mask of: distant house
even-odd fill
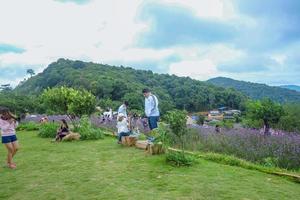
[[[216,120],[223,120],[223,115],[220,111],[216,110],[212,110],[214,111],[209,111],[207,119],[209,120],[207,121]]]

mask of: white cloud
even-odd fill
[[[0,13],[0,43],[15,45],[27,51],[19,54],[9,53],[0,55],[0,70],[9,67],[22,66],[22,71],[26,65],[38,72],[42,71],[47,65],[61,57],[103,63],[135,63],[152,62],[159,61],[158,69],[167,70],[162,71],[184,76],[189,76],[202,80],[221,75],[227,75],[232,77],[239,76],[238,74],[227,74],[221,73],[216,69],[219,64],[245,56],[246,52],[234,49],[234,44],[224,44],[204,46],[195,46],[168,48],[157,50],[135,47],[137,35],[148,28],[149,24],[144,24],[136,17],[140,7],[151,1],[135,0],[93,0],[86,4],[64,3],[52,0],[28,0],[24,1],[12,0],[1,0]],[[244,21],[250,28],[255,26],[255,20],[238,15],[234,9],[233,1],[225,0],[154,0],[164,5],[173,4],[185,7],[201,18],[212,18],[236,24]],[[286,52],[278,52],[269,56],[279,64],[279,71],[286,73],[285,77],[289,77],[286,70]],[[15,85],[24,77],[17,77],[8,79],[0,73],[0,83],[10,82]],[[258,81],[260,77],[253,74],[240,74],[245,79]],[[165,64],[164,59],[174,55],[181,58]],[[275,74],[269,79],[262,79],[267,82],[271,82],[275,76],[280,77],[280,73],[276,73],[275,68],[270,71]]]
[[[197,79],[202,80],[206,80],[209,78],[213,77],[217,72],[215,64],[210,60],[205,59],[203,60],[181,61],[182,62],[175,63],[170,65],[169,73],[172,74],[174,74],[180,76],[188,76]]]

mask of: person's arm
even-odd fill
[[[151,112],[154,112],[156,108],[157,104],[157,100],[154,95],[151,95]]]
[[[149,98],[151,97],[148,97],[148,99],[145,99],[145,113],[147,117],[149,117],[151,113],[152,108],[151,101]]]

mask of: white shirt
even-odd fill
[[[145,98],[145,113],[147,117],[152,116],[158,116],[160,115],[158,107],[158,100],[156,96],[152,94],[147,98]]]
[[[125,133],[129,132],[127,119],[125,117],[122,121],[118,121],[117,124],[117,126],[116,126],[118,129],[118,134],[122,132],[126,132]]]
[[[127,110],[126,105],[122,104],[119,108],[118,110],[118,114],[122,113],[123,114],[124,114],[127,119],[127,112],[126,108]]]

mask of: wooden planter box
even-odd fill
[[[148,144],[147,147],[146,151],[151,155],[155,155],[162,154],[165,152],[162,144]]]
[[[138,140],[135,145],[137,148],[145,150],[147,149],[148,141],[146,140]]]
[[[136,137],[124,136],[122,138],[122,144],[125,146],[134,146],[136,144],[137,138]]]

